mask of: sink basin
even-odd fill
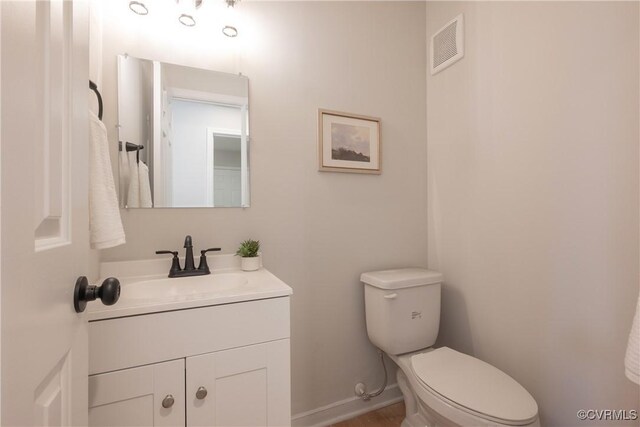
[[[263,267],[253,272],[245,272],[240,269],[240,260],[235,254],[213,255],[209,264],[212,272],[210,275],[175,278],[167,278],[166,263],[159,260],[150,260],[104,263],[101,268],[103,279],[109,277],[118,277],[121,284],[121,296],[117,304],[109,306],[101,304],[92,304],[87,307],[87,318],[90,322],[138,315],[246,302],[272,298],[286,297],[292,294],[292,289]]]
[[[133,283],[122,287],[121,296],[124,299],[151,299],[168,298],[200,296],[222,291],[226,291],[241,287],[247,284],[248,280],[244,275],[236,273],[225,273],[181,278],[166,278],[142,281]]]

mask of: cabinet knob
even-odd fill
[[[165,408],[169,408],[173,406],[174,402],[175,401],[173,396],[170,394],[163,399],[162,403],[162,407]]]
[[[201,386],[197,389],[196,394],[196,398],[200,400],[204,399],[207,396],[208,392],[206,388],[202,386]]]

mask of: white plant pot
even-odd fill
[[[241,257],[241,269],[244,271],[253,271],[258,270],[261,266],[261,259],[260,255],[256,257]]]

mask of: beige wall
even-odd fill
[[[586,425],[575,418],[577,409],[639,409],[639,389],[624,377],[624,352],[638,292],[638,216],[639,64],[638,2],[492,3],[428,2],[427,7],[427,36],[463,11],[466,19],[466,57],[438,75],[427,77],[429,266],[445,273],[440,343],[478,356],[512,375],[532,393],[539,405],[544,426]]]
[[[249,209],[171,209],[122,211],[128,244],[101,254],[104,261],[153,258],[156,249],[181,249],[184,236],[192,233],[196,247],[222,246],[226,253],[234,252],[240,240],[251,237],[262,240],[265,266],[295,289],[292,301],[292,361],[293,413],[298,413],[351,397],[355,383],[364,379],[371,387],[382,381],[376,352],[367,340],[360,273],[369,270],[408,265],[426,266],[426,188],[425,11],[424,2],[281,2],[241,2],[238,10],[245,21],[246,39],[233,48],[204,29],[189,33],[184,29],[160,28],[152,31],[127,10],[121,19],[105,4],[102,86],[106,101],[105,120],[111,135],[112,156],[116,156],[115,115],[115,55],[121,53],[230,72],[241,72],[250,78],[252,200]],[[318,107],[382,117],[384,171],[380,176],[317,172],[316,120]]]

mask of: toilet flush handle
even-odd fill
[[[384,298],[387,299],[393,299],[397,298],[397,293],[390,293],[392,294],[388,294],[384,295]]]

